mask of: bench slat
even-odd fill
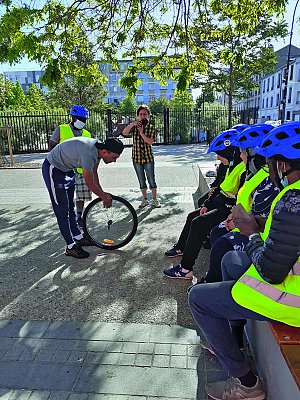
[[[300,391],[300,347],[292,344],[283,344],[282,346],[281,344],[281,349],[282,353],[297,384]]]
[[[300,344],[300,328],[290,326],[280,323],[276,323],[270,322],[269,324],[276,340],[279,345],[287,344],[294,345]]]

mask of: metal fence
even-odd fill
[[[161,113],[156,113],[151,116],[150,123],[154,125],[157,133],[156,140],[156,144],[196,143],[206,140],[210,142],[215,135],[227,128],[228,118],[228,110],[224,107],[205,106],[200,109],[189,110],[187,109],[166,109]],[[64,113],[40,113],[42,112],[25,114],[13,113],[0,113],[0,126],[5,127],[11,127],[11,140],[13,153],[43,152],[48,151],[48,147],[49,139],[56,126],[69,121],[69,116],[67,111]],[[135,120],[135,114],[129,114],[119,113],[114,110],[109,109],[101,113],[99,112],[91,112],[85,128],[102,141],[109,136],[119,136],[125,126]],[[257,121],[257,109],[249,110],[233,110],[232,117],[232,124],[241,123],[253,123]],[[4,153],[8,152],[8,147],[5,136],[0,131],[0,150]],[[126,143],[130,144],[130,140]]]

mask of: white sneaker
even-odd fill
[[[250,400],[262,400],[266,399],[266,394],[261,383],[258,378],[255,386],[250,388],[242,385],[238,378],[231,377],[225,381],[220,381],[207,384],[205,388],[207,395],[211,398],[215,400],[243,400],[241,399]]]
[[[148,200],[144,198],[141,203],[140,202],[139,208],[143,208],[147,206],[148,204],[149,206],[149,204]]]
[[[161,207],[161,205],[157,199],[153,199],[152,204],[154,207],[159,208]]]

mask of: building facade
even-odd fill
[[[136,97],[136,104],[148,103],[156,98],[163,97],[170,101],[174,96],[174,91],[176,87],[176,82],[168,78],[166,86],[161,86],[158,80],[151,78],[148,74],[140,73],[138,78],[142,81],[142,85],[138,89]],[[119,86],[119,80],[124,74],[126,70],[131,64],[131,60],[119,60],[120,66],[120,70],[116,71],[110,64],[101,64],[100,67],[107,80],[104,87],[107,91],[107,96],[105,100],[106,103],[118,105],[127,95],[127,91]],[[46,92],[48,91],[48,88],[41,85],[40,80],[45,71],[8,71],[4,73],[4,77],[15,83],[19,81],[25,93],[32,82],[39,88]]]

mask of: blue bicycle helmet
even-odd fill
[[[83,106],[79,105],[74,105],[70,110],[70,115],[80,117],[87,119],[89,118],[89,113],[87,109]]]
[[[300,122],[288,122],[290,123],[283,124],[273,129],[254,150],[256,153],[268,158],[272,157],[276,155],[285,157],[287,159],[300,159]]]
[[[250,126],[247,124],[241,124],[243,123],[235,125],[230,129],[233,129],[237,131],[237,132],[241,132],[248,128]]]
[[[274,128],[272,125],[262,124],[257,124],[250,126],[241,132],[239,132],[234,141],[231,145],[236,146],[242,149],[247,148],[253,148],[259,145],[265,136]]]
[[[207,153],[213,152],[217,152],[223,150],[228,147],[231,146],[231,143],[234,139],[238,131],[231,129],[222,132],[214,138],[209,147]]]

